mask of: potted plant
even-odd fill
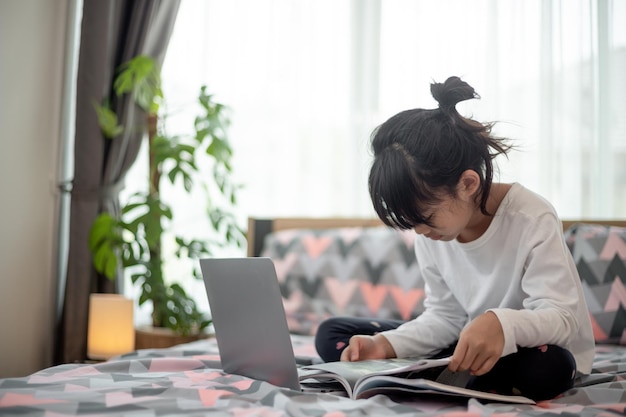
[[[159,71],[151,57],[137,56],[121,67],[114,81],[114,89],[117,96],[131,94],[137,104],[146,111],[146,122],[140,127],[147,131],[149,167],[146,177],[148,191],[135,193],[123,206],[119,218],[103,211],[94,221],[90,234],[89,243],[95,269],[111,279],[127,270],[134,284],[140,287],[139,306],[149,301],[152,305],[152,325],[156,328],[167,328],[177,335],[184,336],[201,334],[211,321],[197,309],[196,304],[180,284],[165,278],[163,271],[163,238],[171,233],[176,249],[173,256],[180,258],[198,258],[212,255],[216,248],[227,245],[242,247],[246,238],[232,211],[237,202],[236,196],[239,186],[232,182],[232,150],[227,137],[228,119],[226,106],[214,101],[205,86],[201,87],[198,99],[200,114],[195,118],[192,135],[169,136],[164,128],[166,117],[161,110],[163,99]],[[183,187],[187,194],[198,188],[207,195],[205,202],[212,235],[202,238],[186,238],[169,229],[176,212],[161,196],[161,186],[164,180]],[[105,104],[94,104],[103,135],[112,141],[127,129],[134,129],[138,126],[119,126],[116,114]],[[212,175],[201,175],[200,164],[212,164]],[[198,265],[194,261],[193,274],[198,280],[201,276]]]

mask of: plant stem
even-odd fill
[[[148,113],[147,116],[148,144],[149,148],[149,179],[150,177],[149,191],[150,195],[157,197],[159,196],[160,170],[158,166],[156,166],[155,157],[153,150],[154,141],[157,135],[158,119],[158,115],[153,113]]]
[[[160,237],[157,241],[151,242],[149,246],[151,271],[146,275],[151,277],[150,284],[152,288],[153,294],[152,298],[153,308],[152,316],[153,326],[159,327],[164,325],[163,309],[167,307],[159,305],[166,302],[163,293],[164,286],[162,270],[161,249],[162,243]],[[148,143],[149,151],[149,193],[153,201],[160,201],[160,188],[161,170],[156,161],[153,149],[154,142],[158,132],[158,124],[159,118],[157,114],[148,112],[147,117]],[[161,225],[162,217],[159,210],[155,210],[151,215],[154,216],[154,224]]]

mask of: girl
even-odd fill
[[[511,395],[523,395],[536,400],[552,398],[573,386],[576,370],[584,375],[590,372],[594,351],[594,340],[577,270],[562,235],[561,223],[553,207],[543,198],[518,184],[493,183],[493,158],[511,149],[502,139],[491,135],[492,124],[483,124],[460,115],[455,107],[458,102],[478,97],[473,88],[455,76],[442,83],[434,83],[430,90],[440,106],[434,110],[418,109],[404,111],[390,118],[374,132],[372,143],[374,159],[369,178],[369,191],[376,212],[386,225],[400,229],[415,229],[415,250],[426,293],[424,313],[409,322],[338,317],[322,322],[316,337],[316,347],[322,359],[354,361],[379,358],[452,356],[447,372],[467,371],[467,387]]]

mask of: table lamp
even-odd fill
[[[119,294],[105,294],[95,293],[90,295],[88,327],[87,357],[94,360],[106,360],[116,355],[130,352],[134,350],[135,336],[133,317],[133,301]]]

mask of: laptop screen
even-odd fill
[[[294,355],[275,269],[273,262],[268,258],[213,258],[199,260],[204,280],[212,316],[223,370],[226,372],[266,381],[276,385],[298,390],[300,389]]]

